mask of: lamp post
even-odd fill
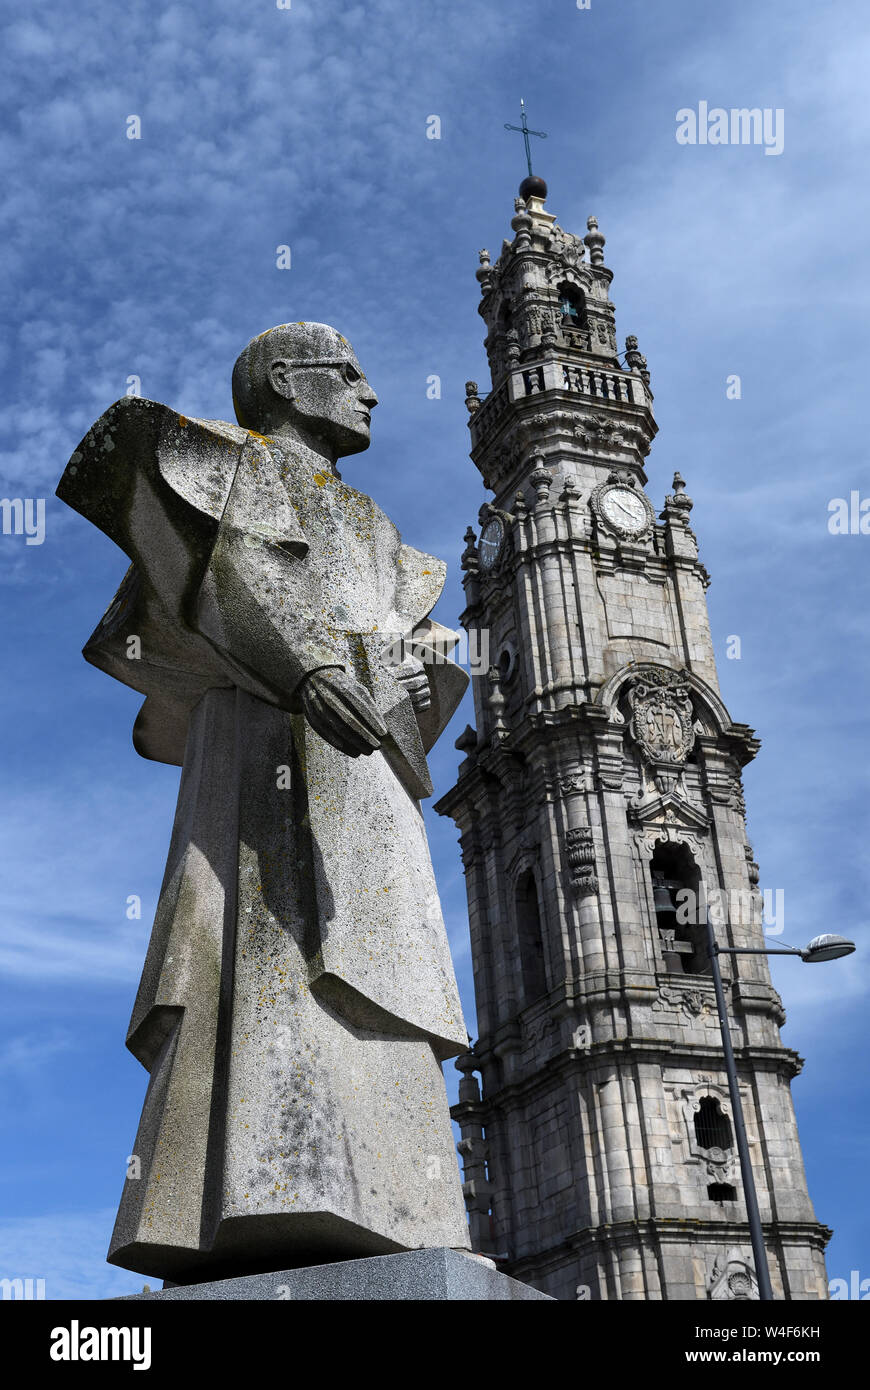
[[[826,961],[850,954],[855,950],[855,944],[836,934],[825,934],[815,937],[806,948],[746,948],[720,947],[715,939],[712,922],[708,911],[706,924],[708,948],[717,1004],[724,1055],[752,1247],[761,1301],[773,1301],[773,1296],[754,1179],[752,1170],[724,992],[718,958],[720,954],[780,954],[797,955],[806,963]]]

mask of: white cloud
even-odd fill
[[[0,1278],[45,1280],[45,1300],[99,1300],[141,1292],[145,1281],[142,1276],[107,1265],[105,1260],[116,1212],[109,1207],[94,1211],[72,1212],[0,1220]],[[156,1289],[162,1286],[160,1281],[151,1280],[150,1287]]]
[[[0,1044],[0,1075],[14,1076],[18,1079],[33,1080],[36,1073],[58,1054],[70,1050],[74,1045],[73,1037],[68,1031],[54,1029],[45,1034],[30,1034],[14,1036]]]

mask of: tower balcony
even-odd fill
[[[479,444],[498,433],[515,403],[556,392],[587,401],[633,407],[647,411],[652,408],[652,394],[639,374],[547,357],[545,361],[517,364],[482,402],[469,421],[473,453]]]

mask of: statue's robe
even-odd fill
[[[147,1274],[182,1280],[437,1245],[467,1248],[468,1236],[440,1063],[468,1045],[418,798],[431,792],[425,756],[461,699],[468,678],[440,652],[416,650],[427,665],[433,704],[419,713],[381,652],[390,634],[445,630],[425,621],[443,586],[444,564],[403,544],[396,528],[371,499],[340,482],[311,450],[282,437],[266,439],[224,422],[185,419],[154,401],[120,400],[95,424],[70,460],[57,494],[114,539],[134,563],[85,650],[87,659],[147,696],[134,728],[134,744],[143,756],[183,766],[176,820],[153,930],[127,1042],[151,1075],[131,1164],[110,1248],[109,1261]],[[339,664],[365,684],[390,732],[380,752],[348,758],[317,735],[301,714],[299,683],[312,671]]]

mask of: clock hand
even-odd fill
[[[611,504],[614,507],[631,521],[635,522],[639,519],[622,504],[616,502]]]

